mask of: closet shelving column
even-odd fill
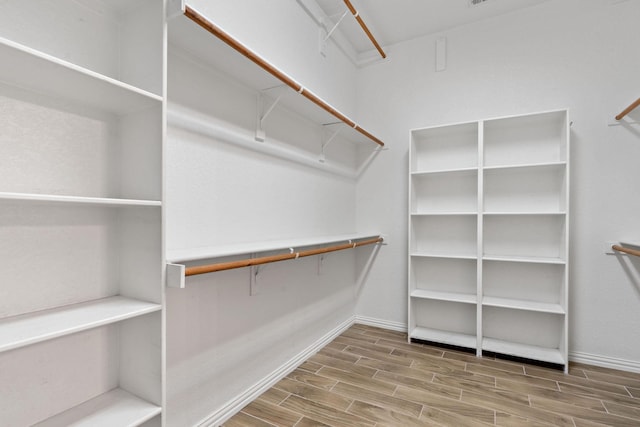
[[[411,131],[409,233],[409,338],[474,349],[477,354],[492,353],[544,362],[567,368],[568,307],[568,272],[569,138],[568,111],[562,110],[417,130]]]
[[[477,251],[478,217],[478,123],[474,122],[411,131],[409,198],[410,202],[409,213],[409,338],[435,342],[472,349],[477,349],[477,281],[478,255]]]
[[[567,315],[568,299],[569,173],[569,131],[568,110],[546,112],[484,121],[484,187],[482,283],[482,348],[484,352],[494,352],[553,364],[568,369],[568,320]]]
[[[4,121],[0,144],[0,241],[0,383],[5,385],[0,403],[2,425],[70,426],[160,425],[162,408],[162,185],[164,6],[160,0],[25,2],[15,0],[0,3],[0,95]]]

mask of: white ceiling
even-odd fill
[[[351,0],[351,2],[382,47],[428,34],[438,33],[450,28],[543,3],[549,0],[489,0],[471,7],[469,0]],[[354,18],[349,13],[337,28],[353,47],[358,55],[373,50],[373,46]],[[334,24],[347,9],[343,0],[314,0]]]

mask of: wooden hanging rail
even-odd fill
[[[344,0],[344,2],[361,27],[382,57],[383,58],[387,58],[385,53],[375,38],[372,34],[363,20],[359,15],[359,13],[351,3],[350,0]]]
[[[633,110],[639,106],[640,106],[640,98],[637,99],[637,100],[630,105],[628,107],[615,117],[616,120],[621,120],[628,114]]]
[[[637,250],[628,248],[618,245],[613,245],[612,248],[615,251],[622,252],[631,255],[640,257],[640,250]]]
[[[297,82],[259,56],[213,23],[197,12],[189,6],[185,5],[184,15],[203,28],[218,38],[279,80],[324,110],[360,133],[380,146],[385,146],[382,141],[356,124],[356,123],[334,108]]]
[[[318,249],[313,249],[270,256],[255,258],[251,258],[235,261],[212,264],[202,266],[186,267],[184,276],[190,276],[246,267],[287,260],[305,257],[354,248],[367,245],[381,243],[383,240],[382,236],[357,242],[351,242]]]

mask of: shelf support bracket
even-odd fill
[[[255,140],[260,142],[264,142],[266,138],[266,135],[263,127],[266,120],[271,113],[280,101],[284,93],[279,94],[271,104],[271,105],[264,109],[264,103],[265,97],[261,92],[257,96],[257,124]]]
[[[258,281],[258,276],[260,272],[261,266],[259,265],[254,265],[249,268],[250,280],[250,296],[254,296],[259,294]],[[255,254],[250,254],[250,258],[255,258]]]
[[[349,11],[347,8],[333,27],[329,30],[324,38],[325,43],[329,39],[333,33],[338,27],[347,15],[348,15]]]
[[[331,142],[335,140],[335,139],[343,128],[339,127],[334,133],[321,144],[321,152],[320,156],[319,161],[323,163],[325,162],[325,149]],[[342,124],[340,123],[332,123],[323,125],[324,127],[338,124]]]
[[[340,17],[339,19],[333,26],[330,30],[326,29],[329,27],[325,24],[320,26],[319,49],[320,54],[324,57],[326,57],[326,53],[327,43],[328,40],[344,19],[348,15],[349,11],[348,8]],[[328,17],[323,21],[329,21]]]
[[[322,254],[317,257],[317,274],[318,276],[322,275],[324,263],[325,258],[327,254]]]

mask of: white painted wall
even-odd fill
[[[357,314],[393,323],[406,323],[407,250],[406,245],[407,209],[407,184],[409,129],[569,107],[572,121],[571,214],[570,354],[573,358],[640,370],[640,342],[635,338],[640,327],[640,260],[604,255],[604,242],[628,237],[640,237],[638,214],[640,210],[640,127],[607,126],[620,111],[640,96],[640,58],[637,53],[639,2],[604,0],[552,0],[539,6],[388,47],[389,61],[360,70],[357,97],[362,126],[385,123],[377,127],[390,149],[373,164],[358,184],[358,228],[379,227],[390,234],[392,243],[378,258],[359,299]],[[435,39],[440,36],[447,37],[447,71],[435,73]],[[640,120],[640,111],[635,111],[630,118]]]
[[[188,278],[186,289],[167,289],[167,407],[165,413],[168,427],[194,425],[207,418],[218,421],[241,407],[238,399],[318,341],[354,317],[356,296],[356,279],[363,273],[362,260],[370,250],[364,248],[332,254],[326,257],[320,274],[316,256],[262,266],[257,279],[257,294],[250,295],[250,270],[246,268]],[[352,233],[356,231],[356,181],[234,145],[221,139],[204,136],[170,125],[168,131],[166,174],[167,250]],[[355,68],[339,52],[322,59],[317,50],[317,26],[294,1],[281,0],[265,2],[230,1],[194,1],[195,8],[282,70],[349,115],[355,107]],[[229,78],[197,62],[183,52],[172,48],[169,55],[168,96],[170,108],[194,112],[206,121],[229,126],[250,136],[255,132],[256,102],[255,94],[239,86]],[[311,150],[321,135],[308,124],[276,110],[269,116],[266,143]]]

